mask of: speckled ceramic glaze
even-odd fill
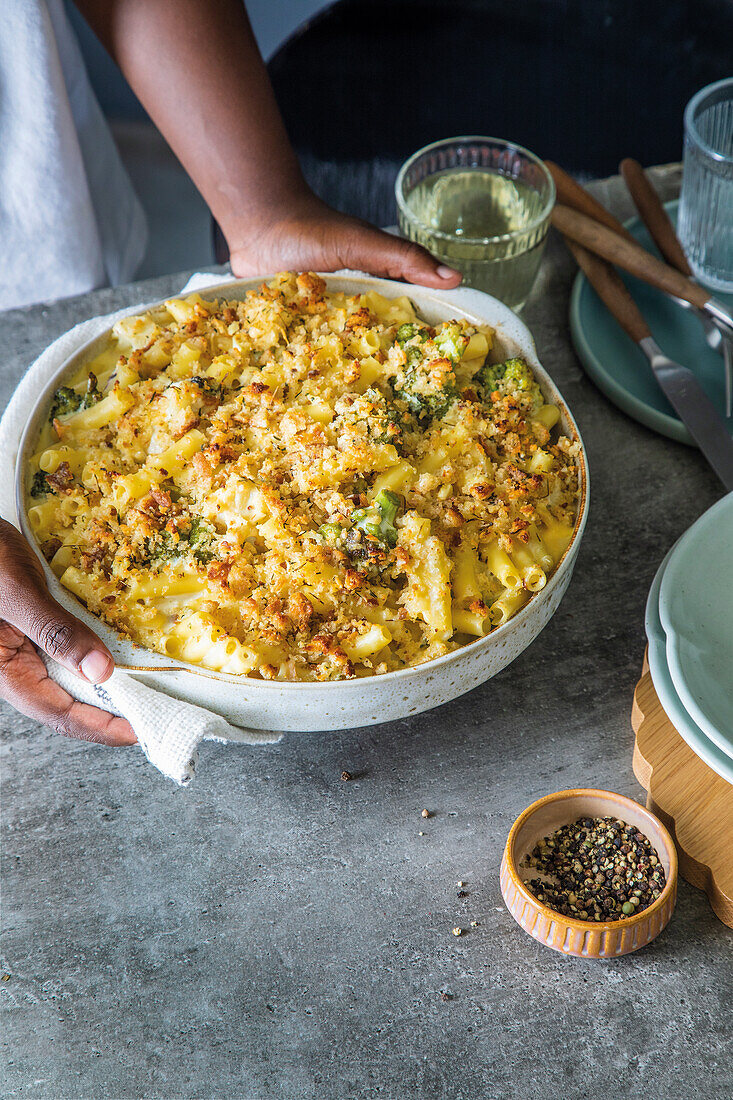
[[[612,792],[595,789],[571,789],[546,796],[529,806],[516,820],[509,834],[502,861],[500,878],[503,897],[511,914],[524,931],[543,944],[563,954],[587,958],[606,959],[628,954],[650,943],[670,921],[676,901],[678,872],[677,853],[671,836],[660,820],[634,800]],[[598,817],[614,816],[640,830],[650,841],[658,854],[665,872],[666,882],[661,894],[648,908],[625,919],[605,922],[592,922],[566,917],[540,902],[524,884],[524,874],[519,865],[540,840],[562,826],[583,817]]]
[[[555,385],[540,365],[530,332],[512,311],[491,296],[469,289],[442,292],[358,275],[326,275],[330,289],[355,294],[373,290],[390,297],[408,294],[420,315],[431,323],[462,317],[473,323],[488,324],[497,329],[497,342],[503,356],[522,355],[532,367],[547,400],[560,406],[562,431],[581,444],[579,467],[581,492],[578,515],[572,540],[548,583],[510,620],[491,634],[445,656],[418,666],[374,677],[319,683],[282,683],[216,673],[147,651],[123,638],[89,614],[70,592],[63,588],[39,554],[50,589],[57,600],[90,626],[105,641],[119,666],[174,697],[208,707],[239,726],[282,731],[309,731],[348,728],[393,720],[430,709],[463,694],[497,674],[531,643],[553,615],[570,581],[588,511],[588,479],[586,459],[576,424]],[[105,345],[109,332],[84,345],[49,379],[21,439],[16,480],[19,520],[27,539],[38,550],[26,516],[25,470],[52,397],[62,380]],[[205,299],[224,297],[238,299],[268,276],[209,287],[199,293]],[[130,310],[131,315],[161,303],[151,303]]]

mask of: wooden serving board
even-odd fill
[[[720,777],[693,753],[669,720],[656,694],[645,656],[642,676],[635,690],[631,721],[636,737],[633,761],[634,774],[647,792],[647,807],[662,820],[675,840],[678,852],[680,874],[692,885],[705,891],[716,914],[723,923],[733,927],[733,786]]]

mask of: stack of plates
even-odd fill
[[[678,732],[696,754],[722,777],[733,785],[733,493],[730,493],[705,513],[678,541],[663,561],[650,590],[646,611],[646,629],[649,645],[649,667],[654,687],[664,710]]]

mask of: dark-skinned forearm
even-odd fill
[[[231,241],[236,241],[239,225],[267,222],[268,214],[306,190],[246,14],[242,0],[76,0],[80,10],[119,65],[140,100],[181,161]]]

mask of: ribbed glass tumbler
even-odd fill
[[[678,234],[696,278],[707,286],[725,292],[733,292],[733,78],[728,78],[705,87],[692,98],[686,108],[684,118],[684,170],[678,218]]]

